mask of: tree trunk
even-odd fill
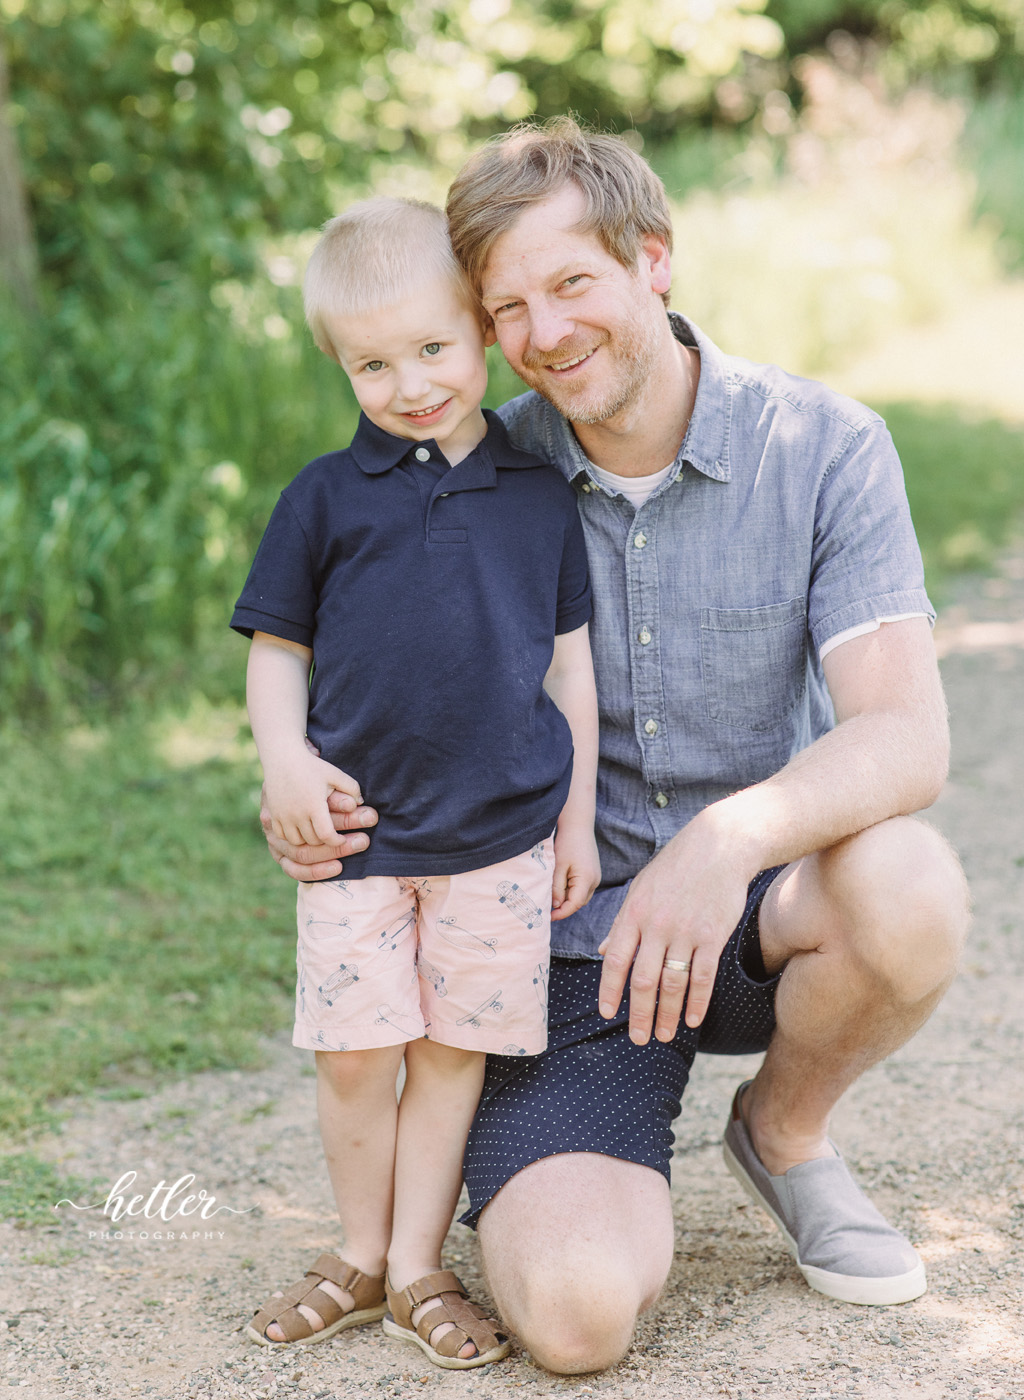
[[[7,284],[15,302],[25,313],[32,313],[38,309],[37,284],[38,262],[23,180],[17,141],[6,115],[9,98],[8,74],[2,36],[0,34],[0,280]]]

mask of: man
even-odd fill
[[[922,1025],[952,977],[967,921],[965,885],[954,855],[936,831],[909,815],[933,802],[945,778],[949,740],[920,565],[895,452],[880,420],[867,409],[810,382],[722,354],[693,324],[667,311],[671,231],[664,191],[645,163],[616,138],[590,135],[562,118],[544,128],[519,129],[484,148],[455,179],[447,204],[454,248],[480,295],[506,359],[533,391],[501,410],[514,440],[551,458],[577,488],[596,600],[592,636],[602,719],[597,826],[604,882],[589,906],[554,929],[547,1053],[530,1061],[493,1059],[466,1155],[465,1174],[490,1284],[502,1316],[542,1365],[568,1374],[609,1366],[627,1349],[638,1313],[654,1302],[672,1262],[673,1230],[668,1183],[671,1128],[695,1052],[767,1052],[756,1078],[737,1092],[724,1145],[729,1168],[776,1222],[810,1286],[845,1301],[895,1304],[924,1292],[924,1269],[914,1250],[863,1197],[827,1136],[828,1114],[848,1085]],[[338,851],[270,845],[286,872],[297,878],[336,876],[340,856],[363,845],[373,812],[338,810]]]

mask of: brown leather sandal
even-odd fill
[[[324,1342],[344,1329],[380,1319],[388,1309],[385,1299],[385,1276],[368,1276],[334,1255],[322,1254],[303,1278],[277,1296],[270,1297],[254,1314],[253,1321],[245,1329],[247,1336],[260,1345],[272,1348]],[[355,1306],[347,1310],[334,1297],[319,1286],[326,1279],[351,1295]],[[300,1303],[312,1309],[323,1319],[324,1327],[316,1331],[298,1309]],[[286,1340],[278,1341],[266,1336],[267,1327],[276,1322],[283,1332]]]
[[[482,1366],[506,1357],[511,1347],[509,1339],[485,1313],[481,1307],[469,1301],[467,1292],[454,1272],[445,1270],[426,1275],[404,1289],[395,1291],[386,1283],[386,1295],[389,1310],[381,1324],[385,1333],[394,1338],[415,1343],[422,1349],[434,1364],[447,1369],[465,1369]],[[437,1306],[426,1312],[415,1326],[412,1321],[413,1309],[431,1300],[436,1300]],[[439,1338],[435,1347],[431,1342],[432,1332],[443,1323],[454,1324],[451,1329]],[[476,1347],[476,1355],[464,1358],[458,1354],[468,1341]]]

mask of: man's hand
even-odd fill
[[[723,948],[741,918],[746,901],[748,877],[735,851],[716,839],[709,808],[680,831],[636,878],[601,948],[604,960],[599,996],[599,1012],[608,1019],[616,1014],[628,979],[630,986],[630,1038],[636,1044],[646,1044],[653,1028],[656,1039],[667,1042],[674,1037],[685,998],[687,1006],[686,1025],[696,1027],[703,1021],[711,996]],[[665,967],[666,959],[690,964],[688,971]]]
[[[327,803],[337,835],[335,841],[319,845],[295,845],[274,835],[265,784],[261,793],[260,821],[272,855],[287,875],[303,882],[336,878],[342,873],[343,857],[368,848],[370,838],[364,831],[377,823],[377,813],[373,808],[357,804],[351,795],[338,791],[331,792]]]
[[[560,825],[554,837],[555,863],[552,886],[552,922],[560,921],[584,906],[589,900],[600,881],[600,864],[593,826],[577,829]]]

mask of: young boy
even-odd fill
[[[345,369],[363,413],[350,449],[316,459],[281,495],[231,622],[252,640],[246,694],[275,830],[294,843],[334,836],[326,798],[335,789],[380,813],[368,849],[346,859],[343,879],[300,886],[295,1044],[317,1051],[319,1125],[345,1239],[346,1259],[323,1254],[303,1280],[259,1309],[247,1333],[264,1346],[320,1341],[347,1327],[383,1316],[387,1334],[418,1344],[438,1366],[480,1366],[508,1354],[508,1340],[439,1263],[460,1187],[462,1153],[481,1087],[485,1054],[534,1055],[545,1047],[549,921],[586,904],[600,876],[593,831],[598,716],[587,630],[591,609],[585,550],[573,491],[551,465],[512,447],[499,420],[481,410],[490,327],[452,255],[442,211],[416,202],[375,198],[327,223],[304,282],[306,317],[319,347]],[[399,1104],[394,1086],[402,1059],[407,1076]]]

